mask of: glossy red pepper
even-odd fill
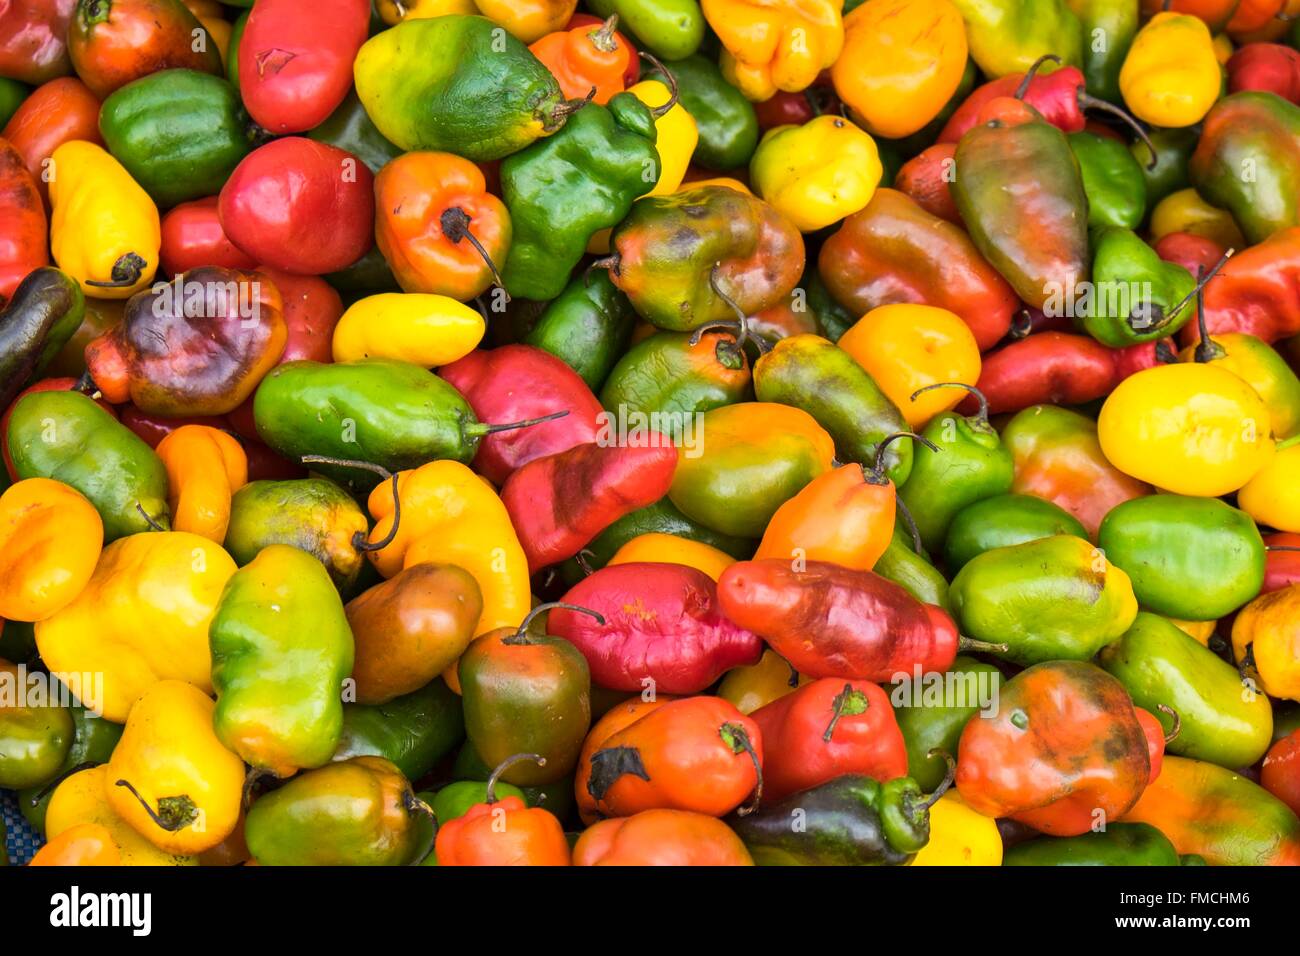
[[[218,47],[196,17],[181,0],[80,0],[71,19],[68,32],[68,48],[74,70],[93,94],[102,99],[133,80],[167,69],[186,68],[217,75],[222,75],[222,60]]]
[[[278,134],[301,132],[314,128],[328,118],[345,98],[353,83],[353,62],[368,33],[371,5],[367,0],[313,0],[308,13],[301,0],[258,0],[248,16],[238,48],[239,92],[251,117],[264,128]]]
[[[525,428],[488,435],[482,440],[472,466],[495,484],[502,485],[512,472],[533,460],[597,440],[604,410],[582,378],[560,359],[534,346],[514,344],[490,350],[475,350],[462,359],[440,368],[437,373],[464,395],[480,421],[495,422],[525,421],[567,409],[569,415]]]
[[[1147,783],[1154,782],[1159,776],[1162,769],[1166,742],[1166,735],[1163,726],[1158,718],[1149,711],[1135,706],[1134,711],[1146,741],[1148,754],[1149,768]]]
[[[955,622],[937,606],[920,603],[902,587],[870,571],[852,570],[830,562],[810,561],[799,571],[787,560],[767,559],[733,563],[718,578],[719,603],[725,616],[738,625],[758,633],[801,675],[884,682],[919,671],[946,671],[957,655],[959,640]]]
[[[3,226],[0,230],[0,305],[8,299],[29,272],[48,264],[48,220],[39,190],[25,167],[20,153],[4,139],[0,139],[0,222]]]
[[[0,75],[33,85],[41,84],[73,71],[67,45],[68,31],[77,0],[8,0],[0,5]]]
[[[1200,269],[1208,272],[1215,266],[1226,251],[1224,247],[1213,239],[1184,232],[1172,232],[1162,237],[1153,244],[1153,248],[1163,261],[1179,263],[1195,277]],[[1191,321],[1190,326],[1194,328],[1196,323]]]
[[[763,644],[757,636],[722,616],[715,582],[704,572],[684,565],[634,562],[603,567],[568,590],[563,602],[599,612],[604,618],[603,625],[588,615],[558,608],[550,612],[548,631],[571,642],[582,651],[590,666],[593,684],[607,689],[641,693],[648,689],[664,694],[692,694],[702,692],[731,668],[758,662]]]
[[[220,429],[225,427],[225,420],[220,416],[192,416],[172,418],[146,413],[133,404],[129,403],[118,408],[119,420],[153,449],[171,432],[186,425],[203,425]]]
[[[1165,338],[1112,350],[1115,364],[1116,379],[1117,383],[1140,371],[1160,365],[1177,362],[1177,349],[1173,338]]]
[[[1110,349],[1088,336],[1050,331],[1034,334],[1006,346],[984,357],[977,386],[986,396],[990,413],[1015,412],[1036,404],[1079,404],[1103,397],[1117,385],[1116,350]],[[965,414],[973,414],[979,404],[972,399],[959,406]]]
[[[1253,43],[1240,47],[1227,62],[1229,89],[1231,93],[1247,90],[1258,90],[1271,92],[1293,103],[1300,104],[1300,52],[1290,47],[1273,43]]]
[[[819,115],[841,113],[842,104],[834,90],[829,70],[825,70],[809,88],[798,92],[779,91],[767,100],[753,104],[761,131],[785,125],[802,125]]]
[[[1206,323],[1210,333],[1242,332],[1254,335],[1269,343],[1300,333],[1300,226],[1281,230],[1262,242],[1235,254],[1204,289],[1204,307]],[[1196,338],[1195,322],[1183,329],[1184,345]]]
[[[1264,581],[1260,593],[1268,593],[1295,584],[1300,584],[1300,534],[1283,532],[1279,532],[1264,537],[1264,541],[1268,549],[1266,557]]]
[[[933,215],[960,226],[962,219],[953,199],[949,186],[955,173],[955,143],[935,143],[902,165],[895,178],[894,188],[908,195],[924,209]]]
[[[677,464],[677,450],[670,440],[650,432],[643,441],[625,445],[581,444],[562,452],[530,461],[512,473],[502,488],[501,497],[528,560],[530,574],[572,557],[607,527],[639,508],[649,506],[668,493]]]
[[[218,197],[212,196],[180,204],[168,211],[161,219],[161,234],[160,263],[163,270],[171,276],[206,265],[213,265],[233,269],[247,270],[256,267],[256,260],[236,248],[226,235],[221,226],[218,209]]]
[[[791,794],[820,785],[845,774],[865,774],[883,782],[908,775],[907,746],[886,693],[877,685],[868,681],[825,678],[804,685],[749,714],[762,731],[765,799],[778,801]]]
[[[103,141],[97,126],[101,103],[80,80],[74,77],[62,77],[42,85],[28,96],[9,120],[0,136],[10,142],[22,155],[28,171],[36,182],[43,199],[48,202],[49,159],[60,145],[71,140],[83,140],[102,145]]]
[[[1260,783],[1263,787],[1290,807],[1295,813],[1300,814],[1300,729],[1276,741],[1264,758],[1260,773]]]
[[[235,169],[219,195],[219,214],[222,227],[235,246],[261,263],[296,274],[318,275],[340,270],[358,261],[373,245],[374,229],[373,175],[365,164],[346,151],[301,137],[290,137],[272,141],[249,154]]]

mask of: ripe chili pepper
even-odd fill
[[[214,195],[173,206],[161,219],[161,231],[160,266],[165,273],[175,275],[205,266],[215,266],[235,270],[252,270],[257,264],[256,260],[236,248],[222,229],[218,212],[218,197]]]
[[[1147,203],[1146,186],[1142,170],[1124,141],[1084,130],[1067,136],[1070,147],[1078,163],[1089,207],[1088,224],[1091,228],[1104,227],[1135,229],[1144,221]]]
[[[1055,661],[1034,665],[1002,686],[996,716],[968,722],[962,734],[957,761],[957,787],[964,801],[986,816],[1009,816],[1053,836],[1075,836],[1090,831],[1098,820],[1115,821],[1132,808],[1147,785],[1150,765],[1146,739],[1126,689],[1114,678],[1096,666],[1082,661]]]
[[[183,67],[215,75],[222,73],[221,55],[197,19],[180,0],[79,0],[68,30],[68,52],[77,74],[95,96],[101,100],[128,83],[159,70]]]
[[[595,88],[594,102],[603,105],[629,85],[627,76],[635,55],[623,37],[615,31],[619,17],[615,13],[597,27],[583,23],[545,34],[531,43],[529,49],[555,76],[563,94],[570,99],[584,98],[591,88]]]
[[[880,306],[895,303],[921,303],[951,310],[969,325],[981,349],[987,349],[1003,338],[1010,326],[1012,313],[1019,307],[1016,295],[1006,281],[985,261],[962,229],[928,213],[901,192],[879,188],[866,208],[845,220],[844,225],[823,244],[818,260],[818,270],[830,294],[860,316]]]
[[[1300,606],[1300,589],[1289,587],[1256,597],[1239,612],[1232,625],[1232,641],[1234,657],[1247,673],[1253,670],[1260,688],[1271,697],[1300,701],[1300,659],[1295,652],[1300,636],[1300,626],[1296,608]]]
[[[751,377],[747,355],[733,333],[705,331],[701,334],[669,332],[657,332],[632,345],[613,366],[600,393],[601,404],[612,415],[632,416],[639,413],[649,416],[693,415],[742,401],[751,392]]]
[[[800,126],[770,130],[761,140],[750,162],[750,180],[756,193],[789,219],[801,232],[810,233],[831,225],[859,211],[867,205],[881,179],[881,165],[876,145],[871,136],[841,116],[819,116]]]
[[[930,146],[904,164],[899,170],[894,181],[894,188],[907,195],[927,212],[956,225],[961,226],[961,218],[952,198],[950,184],[955,173],[955,143],[937,143]]]
[[[1300,583],[1300,542],[1300,533],[1292,532],[1285,532],[1267,535],[1263,538],[1268,549],[1264,582],[1261,588],[1261,593],[1267,593],[1284,588],[1293,583]]]
[[[586,829],[575,844],[573,861],[576,866],[632,866],[655,865],[682,866],[749,866],[754,864],[743,843],[733,830],[717,818],[681,810],[657,809],[644,811],[629,817],[620,817],[601,821]]]
[[[559,821],[549,811],[539,808],[528,808],[518,796],[496,797],[495,786],[502,773],[512,765],[524,759],[545,764],[545,758],[534,754],[515,754],[499,764],[488,780],[484,802],[477,803],[462,815],[444,823],[437,832],[435,850],[439,866],[565,866],[571,863],[570,848]]]
[[[1226,368],[1247,382],[1265,402],[1269,412],[1270,427],[1275,438],[1285,440],[1295,435],[1300,428],[1300,380],[1278,351],[1254,336],[1242,333],[1222,333],[1213,337],[1203,336],[1200,344],[1183,350],[1179,359]]]
[[[1284,531],[1300,530],[1300,519],[1295,498],[1286,490],[1292,487],[1300,470],[1300,437],[1294,436],[1279,445],[1275,457],[1238,492],[1238,505],[1259,524],[1275,527]]]
[[[1075,302],[1075,311],[1081,316],[1081,328],[1103,344],[1116,348],[1167,337],[1186,325],[1196,313],[1193,301],[1200,288],[1182,263],[1162,261],[1160,254],[1129,229],[1105,228],[1093,234],[1093,282],[1087,302]]]
[[[41,847],[29,862],[30,866],[121,866],[123,861],[121,852],[108,829],[97,823],[85,823],[72,827]]]
[[[27,273],[12,291],[12,297],[0,312],[0,371],[5,381],[0,387],[0,407],[7,407],[29,382],[37,378],[81,324],[85,313],[85,301],[78,283],[57,269],[41,266]]]
[[[616,13],[632,37],[655,54],[668,60],[678,60],[693,54],[699,46],[705,33],[706,23],[698,0],[663,0],[650,4],[642,0],[590,0],[584,5],[602,19]]]
[[[821,71],[829,67],[840,57],[845,39],[839,4],[825,0],[813,0],[793,6],[779,6],[747,0],[701,0],[703,15],[722,43],[721,68],[726,79],[752,101],[763,101],[779,91],[797,92],[811,85]]]
[[[64,483],[43,478],[35,478],[17,482],[0,494],[0,567],[5,572],[0,587],[0,616],[11,621],[33,622],[50,616],[75,599],[91,577],[103,543],[103,523],[93,505],[77,491]]]
[[[1270,343],[1300,332],[1300,296],[1292,279],[1300,268],[1300,228],[1293,227],[1281,231],[1258,244],[1235,254],[1204,289],[1204,312],[1208,331],[1213,334],[1223,332],[1246,332]]]
[[[1296,812],[1300,812],[1300,731],[1294,731],[1289,735],[1281,738],[1270,748],[1261,766],[1260,777],[1261,786]]]
[[[1271,92],[1294,104],[1300,104],[1300,52],[1290,47],[1275,43],[1250,43],[1237,50],[1227,64],[1229,92],[1256,91]]]
[[[103,141],[98,126],[100,102],[78,78],[61,77],[42,85],[28,96],[7,122],[0,136],[9,141],[21,155],[44,200],[48,202],[49,161],[57,147],[71,140],[84,140],[101,146]]]
[[[498,262],[502,267],[513,236],[511,217],[502,201],[487,191],[483,172],[474,164],[450,153],[419,152],[404,154],[386,164],[375,180],[376,212],[375,240],[403,290],[409,293],[430,293],[467,301],[483,293],[493,283],[500,285]]]
[[[691,158],[693,163],[710,170],[733,170],[748,163],[758,143],[759,129],[755,108],[740,91],[726,81],[716,63],[699,53],[682,59],[676,59],[647,71],[647,77],[667,80],[668,74],[676,84],[681,104],[697,124],[698,143]]]
[[[6,224],[0,239],[0,304],[9,299],[26,276],[49,262],[47,243],[47,219],[43,202],[35,182],[24,166],[23,157],[11,144],[0,138],[0,213]]]
[[[0,14],[0,74],[31,84],[42,84],[73,71],[67,48],[68,30],[78,0],[54,0],[46,3],[31,2],[9,3]]]
[[[1134,39],[1120,72],[1120,86],[1125,103],[1139,119],[1157,127],[1189,127],[1204,118],[1220,93],[1221,73],[1210,32],[1205,23],[1197,17],[1170,12],[1160,12],[1146,23]]]
[[[1051,501],[1033,494],[1002,494],[983,499],[966,506],[953,517],[944,539],[944,562],[949,572],[955,574],[973,558],[987,551],[1058,535],[1072,535],[1087,540],[1088,532],[1075,517]]]
[[[679,564],[702,571],[715,581],[726,567],[735,560],[730,555],[708,544],[669,534],[648,533],[636,536],[617,550],[606,566],[633,563],[656,563]]]
[[[354,156],[336,148],[301,137],[285,137],[259,147],[242,160],[221,189],[219,203],[221,225],[235,246],[260,262],[296,274],[319,274],[345,268],[361,258],[372,247],[374,232],[374,197],[371,172]],[[318,224],[328,222],[332,228],[320,230]]]
[[[120,817],[107,801],[107,765],[102,765],[75,773],[60,783],[51,798],[46,829],[47,838],[57,842],[62,835],[83,824],[97,824],[107,830],[118,849],[121,863],[127,866],[198,866],[198,858],[194,856],[179,856],[159,849]]]
[[[1117,379],[1115,353],[1089,337],[1049,331],[1035,334],[1009,344],[985,357],[977,385],[985,395],[992,413],[1018,412],[1033,405],[1047,403],[1080,404],[1104,397],[1114,388]]]
[[[463,358],[481,342],[485,329],[483,317],[478,311],[446,296],[421,293],[381,293],[356,300],[340,318],[333,331],[331,356],[337,363],[369,358],[381,358],[405,361],[424,367],[443,365]]]

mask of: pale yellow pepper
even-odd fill
[[[726,568],[737,561],[734,557],[708,544],[675,535],[662,533],[647,533],[635,537],[623,544],[608,562],[607,566],[641,562],[678,564],[694,568],[706,574],[716,582]]]
[[[1275,457],[1238,492],[1238,505],[1258,523],[1281,531],[1300,533],[1300,435],[1279,445]]]
[[[1238,226],[1229,212],[1211,205],[1203,199],[1195,189],[1187,188],[1170,194],[1160,201],[1152,212],[1150,227],[1153,242],[1172,232],[1185,232],[1211,239],[1225,248],[1240,250],[1248,245]]]
[[[405,19],[431,18],[447,15],[479,15],[479,9],[474,0],[378,0],[376,7],[378,13],[385,24],[393,26]]]
[[[428,368],[449,364],[469,354],[481,342],[486,330],[484,318],[476,309],[443,295],[419,293],[382,293],[360,299],[346,310],[334,330],[332,346],[334,362],[345,362],[368,358],[381,358],[405,361]]]
[[[167,471],[172,530],[198,534],[220,545],[224,542],[230,517],[232,496],[248,482],[247,458],[242,446],[232,435],[219,429],[202,425],[186,425],[169,432],[155,448]]]
[[[1221,90],[1221,70],[1213,39],[1206,24],[1196,16],[1162,11],[1156,14],[1136,35],[1121,68],[1119,82],[1122,96],[1130,112],[1140,120],[1159,127],[1176,128],[1191,126],[1203,119],[1218,98]]]
[[[161,238],[159,213],[150,196],[135,182],[123,166],[100,146],[76,139],[59,146],[51,156],[50,199],[52,210],[50,237],[52,254],[57,265],[80,283],[84,294],[101,298],[126,299],[150,285],[158,267]]]
[[[45,818],[45,836],[51,840],[75,826],[95,822],[108,830],[120,852],[121,864],[127,866],[198,866],[198,857],[174,854],[160,849],[140,834],[114,811],[108,800],[109,765],[102,765],[74,773],[59,783],[50,799]]]
[[[995,820],[978,813],[967,805],[955,790],[949,790],[930,810],[930,840],[911,862],[912,866],[1001,866],[1003,854],[1003,844]]]
[[[750,164],[750,180],[756,194],[787,216],[803,232],[813,232],[835,223],[865,208],[880,182],[883,170],[876,144],[868,133],[840,115],[822,115],[800,126],[786,125],[768,131],[758,145]]]
[[[842,0],[702,0],[701,5],[705,18],[724,46],[720,64],[724,77],[752,101],[765,101],[780,91],[797,92],[810,86],[822,70],[830,67],[839,57],[844,44],[844,26],[841,14]]]

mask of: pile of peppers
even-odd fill
[[[0,794],[42,843],[31,865],[1300,865],[1300,0],[315,0],[306,16],[301,0],[22,0],[0,4]]]

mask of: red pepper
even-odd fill
[[[597,440],[605,411],[584,381],[562,360],[538,348],[518,343],[490,350],[475,350],[460,360],[440,368],[437,373],[464,395],[480,421],[499,422],[524,421],[568,409],[569,415],[522,429],[491,434],[483,439],[473,462],[475,469],[499,486],[517,469],[531,461]]]
[[[751,713],[751,717],[760,728],[764,743],[764,789],[767,800],[779,800],[846,774],[865,774],[883,782],[908,775],[908,761],[905,741],[885,691],[872,682],[827,678],[808,683]]]
[[[10,143],[0,138],[0,222],[3,226],[0,230],[0,305],[8,300],[25,277],[34,270],[48,264],[48,220],[39,190],[24,165],[22,156]]]
[[[1290,47],[1273,43],[1253,43],[1242,47],[1234,53],[1227,63],[1229,89],[1231,93],[1248,90],[1255,90],[1271,92],[1293,103],[1300,104],[1300,52]]]
[[[1224,30],[1236,39],[1266,30],[1271,26],[1279,26],[1285,31],[1285,25],[1279,16],[1287,6],[1286,0],[1240,0]]]
[[[827,562],[807,561],[804,570],[795,570],[789,560],[767,559],[732,563],[719,578],[718,593],[721,610],[731,621],[760,635],[801,675],[888,682],[900,674],[948,670],[957,655],[959,640],[954,621],[939,607],[920,603],[900,586],[869,571],[855,570]]]
[[[669,492],[677,462],[677,450],[671,441],[653,433],[637,444],[604,446],[593,443],[579,445],[562,452],[531,461],[513,472],[502,488],[501,498],[528,559],[530,574],[574,556],[604,529],[635,510],[653,504]]]
[[[1235,254],[1205,287],[1203,304],[1209,333],[1242,332],[1254,335],[1269,343],[1300,333],[1300,226],[1281,230],[1262,242]],[[1197,338],[1193,322],[1184,329],[1184,344]]]
[[[373,246],[374,230],[373,175],[365,164],[346,151],[302,137],[289,137],[270,142],[251,153],[239,163],[219,195],[220,222],[227,236],[241,250],[262,263],[295,274],[318,275],[343,269],[358,261]]]
[[[1160,365],[1177,362],[1176,346],[1172,338],[1165,338],[1112,350],[1114,357],[1117,383],[1140,371]]]
[[[1265,537],[1264,542],[1269,549],[1266,556],[1265,575],[1261,593],[1268,593],[1295,584],[1300,584],[1300,534],[1283,532],[1278,532]]]
[[[0,418],[0,454],[3,458],[4,465],[11,481],[17,481],[18,479],[8,447],[8,430],[14,407],[21,398],[28,394],[45,391],[71,390],[76,384],[76,379],[64,377],[44,379],[33,384],[17,395]],[[102,408],[117,419],[117,412],[113,406],[101,397],[97,402]]]
[[[176,418],[170,418],[145,412],[129,402],[118,409],[119,418],[122,423],[152,448],[156,448],[163,439],[173,431],[186,425],[202,425],[220,429],[224,428],[226,423],[222,416],[191,416]]]
[[[1198,268],[1208,272],[1216,265],[1227,249],[1210,238],[1183,232],[1174,232],[1167,234],[1154,243],[1153,248],[1163,261],[1179,263],[1194,276],[1198,275]],[[1195,327],[1196,323],[1192,321],[1191,326]]]
[[[1006,346],[984,357],[977,385],[987,398],[991,414],[1016,412],[1035,404],[1081,404],[1107,395],[1118,382],[1116,350],[1110,349],[1088,336],[1051,331],[1034,334]],[[966,415],[974,413],[978,404],[972,399],[960,405]]]
[[[933,215],[960,226],[963,222],[951,194],[949,185],[955,172],[956,143],[935,143],[902,165],[895,178],[894,188],[907,194],[924,209]]]
[[[763,647],[758,637],[724,617],[719,607],[717,586],[706,573],[684,565],[634,562],[601,568],[569,590],[563,602],[597,611],[606,619],[603,626],[588,615],[557,608],[550,613],[548,631],[573,643],[589,660],[593,684],[612,690],[643,692],[649,687],[662,694],[695,694],[707,688],[732,667],[757,663]]]
[[[258,0],[249,14],[238,48],[239,92],[250,115],[259,125],[279,135],[310,130],[326,120],[345,98],[353,83],[353,61],[368,35],[371,7],[367,0],[313,0],[305,10],[302,0]]]
[[[765,101],[753,104],[755,109],[760,129],[765,132],[776,127],[786,125],[802,125],[819,115],[840,115],[842,104],[834,90],[829,70],[824,70],[808,89],[797,92],[780,91]]]
[[[1300,729],[1275,742],[1264,758],[1260,773],[1260,784],[1300,816]]]
[[[1203,20],[1212,33],[1218,33],[1222,31],[1234,14],[1239,4],[1239,0],[1171,0],[1141,0],[1140,13],[1143,20],[1165,10],[1177,13],[1189,14]]]
[[[1166,742],[1166,736],[1163,726],[1157,717],[1149,711],[1135,706],[1134,711],[1147,743],[1148,758],[1150,767],[1147,782],[1149,784],[1158,778],[1163,767],[1163,760]]]
[[[63,77],[44,84],[30,94],[13,114],[0,136],[10,142],[23,157],[28,171],[36,182],[43,199],[48,203],[48,161],[57,147],[68,141],[83,140],[102,145],[103,141],[97,126],[101,103],[80,80],[74,77]]]
[[[0,75],[35,85],[72,72],[67,43],[70,24],[78,0],[9,0],[0,4]]]
[[[222,230],[218,210],[218,197],[212,196],[180,204],[169,211],[162,217],[160,263],[166,273],[174,275],[207,265],[221,266],[232,269],[247,270],[256,267],[256,260],[237,249]]]

